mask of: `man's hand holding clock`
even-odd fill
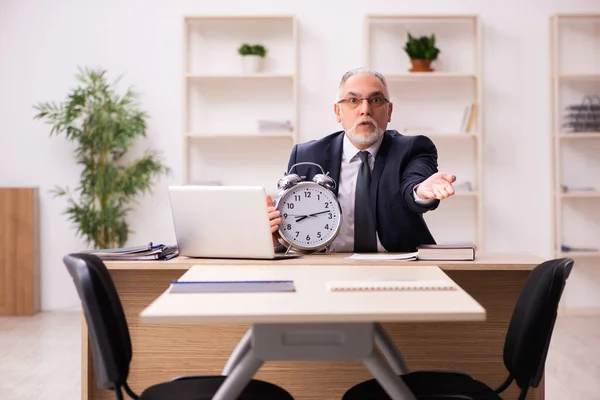
[[[282,221],[282,218],[280,217],[280,213],[273,204],[273,201],[270,195],[267,195],[266,198],[270,223],[271,231],[273,233],[277,232],[279,225]],[[275,245],[277,242],[276,240],[274,236],[273,240]]]

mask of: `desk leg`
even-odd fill
[[[382,352],[395,373],[399,375],[409,374],[410,370],[402,354],[390,337],[387,332],[380,323],[376,323],[374,327],[375,342]]]
[[[252,379],[263,363],[263,360],[256,357],[253,349],[249,349],[245,354],[233,368],[231,372],[216,393],[212,400],[233,400],[237,399],[244,389]]]
[[[226,376],[230,374],[231,372],[240,361],[250,349],[251,344],[252,332],[252,328],[249,328],[240,341],[232,353],[225,366],[222,372],[222,375]]]
[[[380,354],[375,350],[375,338],[379,336],[379,340],[390,355],[396,362],[396,369],[407,368],[395,346],[391,345],[386,332],[380,327],[378,333],[375,323],[290,323],[286,324],[254,324],[252,329],[253,333],[253,339],[252,348],[260,359],[268,361],[362,361],[393,400],[416,400],[404,382]]]
[[[392,400],[416,400],[416,398],[399,376],[395,374],[390,365],[386,363],[385,359],[375,351],[374,351],[362,361],[368,369],[369,369],[373,376],[380,384],[390,397]]]

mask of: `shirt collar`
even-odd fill
[[[357,155],[361,150],[355,147],[349,139],[346,133],[344,131],[343,146],[343,151],[342,158],[345,162],[350,163]],[[383,140],[383,134],[382,137],[376,141],[373,145],[366,149],[371,155],[374,160],[380,147]]]

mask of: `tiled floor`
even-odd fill
[[[80,364],[81,360],[80,341],[80,313],[72,311],[44,313],[32,318],[0,318],[0,400],[80,400]],[[546,400],[600,400],[600,317],[561,317],[557,322],[546,369]]]
[[[81,350],[81,313],[75,311],[43,313],[35,317],[0,318],[0,400],[23,400],[27,399],[50,400],[75,400],[81,398],[81,380],[80,376]]]

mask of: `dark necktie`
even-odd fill
[[[354,225],[354,252],[377,252],[376,233],[370,202],[370,192],[371,174],[368,161],[369,151],[360,151],[359,156],[362,163],[359,170],[358,175],[355,194]]]

